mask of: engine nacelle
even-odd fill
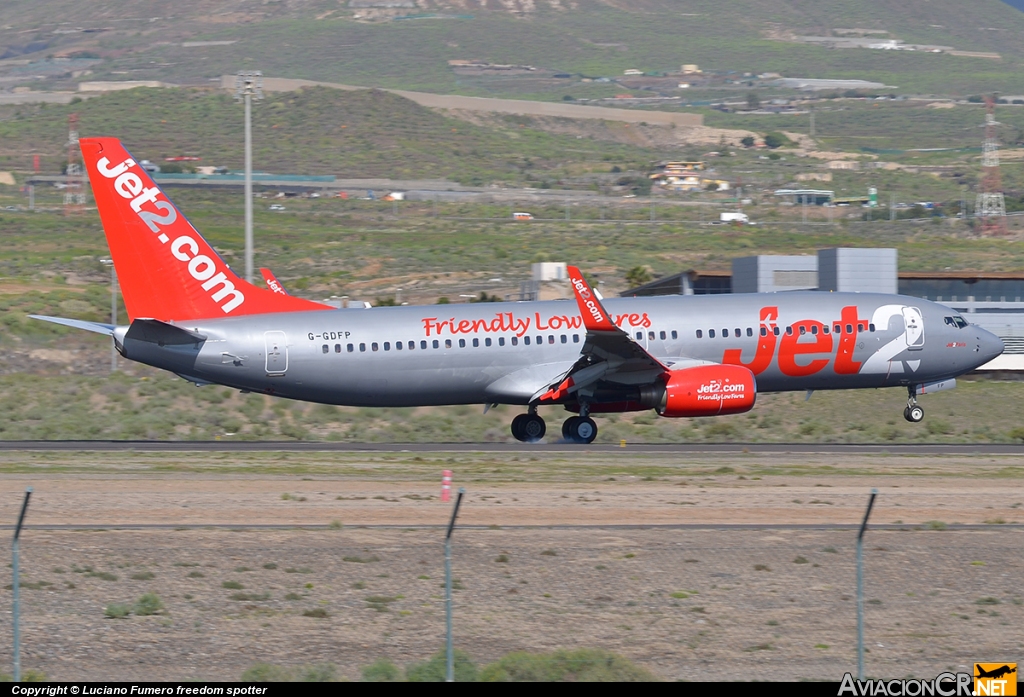
[[[664,395],[656,408],[659,414],[666,417],[691,417],[725,415],[746,412],[753,408],[756,400],[756,385],[753,373],[745,367],[734,365],[710,365],[693,367],[671,372],[664,388]]]

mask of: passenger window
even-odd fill
[[[579,343],[580,339],[578,334],[574,334],[573,337],[573,343]]]
[[[762,326],[761,328],[760,326],[760,334],[762,337],[767,336],[768,332],[766,327]]]
[[[350,343],[351,344],[347,344],[347,350],[349,353],[354,352],[354,345]]]
[[[340,344],[335,344],[334,350],[335,348],[335,353],[341,353],[342,349]]]
[[[525,336],[524,338],[523,336],[524,345],[530,345],[531,341],[531,339],[529,336]]]
[[[698,329],[696,331],[696,338],[700,339],[701,338],[703,337],[703,333],[702,330]]]
[[[416,346],[416,342],[414,341],[409,341],[408,344],[408,349],[410,350],[414,350]]]
[[[853,328],[851,324],[846,324],[845,329],[847,334],[852,334],[853,332]]]
[[[660,334],[660,338],[661,340],[665,340],[667,337],[667,335],[665,331],[661,331]]]
[[[395,343],[395,346],[396,350],[402,350],[403,348],[403,343],[400,341],[399,341]]]
[[[862,333],[863,332],[865,328],[863,324],[861,323],[860,322],[857,326],[858,333]]]
[[[371,350],[375,352],[379,350],[379,348],[378,343],[374,342],[371,345]]]
[[[653,331],[649,331],[648,334],[648,339],[651,340],[655,340],[655,332]]]
[[[548,342],[549,344],[553,344],[555,343],[555,339],[554,335],[549,335],[548,338]]]
[[[708,333],[709,338],[715,338],[715,331],[714,329],[710,329]]]
[[[875,332],[876,330],[874,323],[870,323],[869,326],[869,331],[871,332]]]
[[[636,332],[635,336],[638,341],[643,339],[643,333],[641,332]]]
[[[459,346],[460,348],[464,348],[466,347],[466,343],[465,339],[460,339],[459,342]]]
[[[385,351],[390,351],[390,342],[384,342],[383,346]]]
[[[478,338],[474,338],[472,341],[473,348],[474,347],[479,347],[479,340]]]
[[[826,335],[830,334],[830,330],[829,325],[823,325],[822,328],[822,333]]]
[[[511,343],[513,346],[517,346],[518,344],[518,337],[512,337],[511,339]]]
[[[329,346],[326,344],[325,343],[322,347],[322,353],[327,354],[329,351]]]
[[[679,339],[678,338],[678,333],[675,329],[671,332],[671,336],[673,340]]]
[[[753,332],[752,328],[749,327],[746,329],[747,337],[751,337],[753,336]]]
[[[360,352],[365,352],[366,350],[366,345],[365,343],[361,343],[360,342],[359,347]]]
[[[560,340],[562,344],[566,344],[568,340],[568,339],[567,335],[563,334],[564,335],[560,335]]]
[[[807,331],[805,326],[801,325],[800,327],[799,325],[799,333],[802,337],[804,335],[808,332]]]
[[[811,330],[811,334],[813,335],[817,335],[818,333],[818,328],[816,325],[812,325]]]
[[[773,333],[775,336],[779,336],[781,332],[780,333],[780,328],[776,326],[777,327],[773,327]]]
[[[734,331],[734,336],[738,338],[742,337],[742,333],[740,328],[736,328]]]
[[[793,326],[787,326],[786,329],[786,334],[791,336],[792,334],[793,336]]]
[[[435,340],[432,341],[432,346],[434,349],[438,349],[439,347],[439,341],[435,339]]]
[[[498,340],[498,346],[504,346],[505,344],[505,338],[503,337],[499,337]],[[488,342],[490,341],[489,339]]]
[[[722,337],[724,338],[728,338],[729,334],[729,330],[726,328],[722,330]]]
[[[446,339],[445,342],[445,348],[448,349],[452,348],[452,343],[451,339]]]
[[[833,328],[834,333],[839,335],[842,331],[841,325],[837,324],[835,324]]]

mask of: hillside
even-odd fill
[[[501,4],[464,0],[419,0],[408,7],[384,9],[374,0],[293,0],[260,4],[235,0],[176,2],[169,16],[165,4],[147,0],[119,3],[116,9],[98,0],[14,0],[0,5],[0,57],[32,61],[58,55],[96,61],[62,73],[51,65],[6,66],[9,78],[52,75],[36,84],[69,86],[82,79],[81,70],[92,70],[89,79],[153,79],[194,85],[243,67],[262,69],[266,74],[369,85],[470,94],[498,94],[560,100],[569,86],[580,96],[611,96],[622,89],[613,84],[579,83],[580,75],[621,77],[624,70],[675,71],[683,63],[697,63],[707,71],[777,72],[785,76],[863,79],[896,86],[908,92],[964,95],[995,90],[1010,94],[1020,93],[1019,69],[1024,58],[1024,14],[998,0],[876,0],[869,2],[793,0],[630,0],[509,0]],[[861,49],[833,49],[796,42],[801,35],[826,36],[865,31],[910,43],[948,46],[962,52],[995,52],[1001,60],[945,54]],[[532,75],[458,75],[449,68],[448,60],[473,60],[538,67]],[[557,72],[574,75],[572,79],[552,77]]]
[[[496,180],[519,180],[558,175],[559,169],[571,163],[577,172],[593,168],[607,173],[613,162],[625,169],[658,159],[660,151],[549,133],[508,123],[504,128],[480,127],[444,116],[401,97],[377,90],[345,92],[324,88],[311,88],[291,93],[270,94],[253,109],[254,159],[257,169],[278,173],[335,174],[343,177],[446,178],[478,185]],[[81,136],[116,135],[139,157],[157,160],[167,156],[189,154],[201,156],[204,163],[237,168],[242,166],[242,107],[229,95],[219,90],[142,88],[110,93],[68,106],[46,105],[0,108],[0,169],[24,169],[31,165],[31,153],[41,153],[48,172],[60,167],[66,156],[67,113],[78,112]]]

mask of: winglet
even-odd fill
[[[596,295],[584,278],[579,269],[574,266],[568,266],[567,270],[585,327],[589,331],[597,331],[614,332],[618,330]]]
[[[266,284],[273,292],[284,295],[288,295],[287,291],[285,290],[283,286],[269,269],[265,268],[259,268],[260,272]]]

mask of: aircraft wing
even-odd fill
[[[613,322],[596,294],[590,287],[577,267],[569,266],[567,270],[576,300],[587,332],[580,358],[560,380],[534,395],[534,399],[543,402],[556,402],[576,392],[585,393],[599,381],[627,386],[649,384],[659,376],[670,371],[670,367],[652,355]]]

